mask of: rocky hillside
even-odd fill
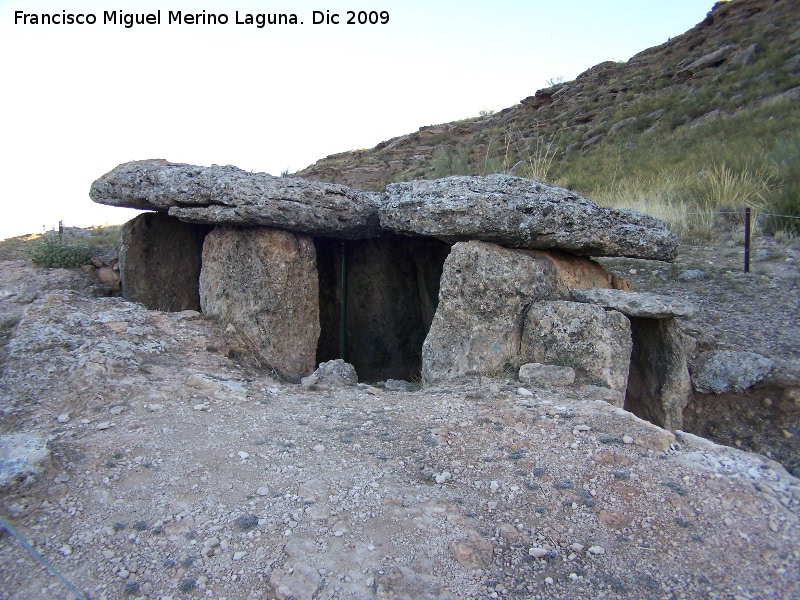
[[[387,182],[459,174],[511,173],[554,182],[586,194],[624,173],[676,164],[694,168],[721,162],[734,169],[768,162],[786,180],[797,162],[798,103],[800,92],[800,3],[793,0],[735,0],[717,3],[699,25],[664,44],[642,51],[626,62],[603,62],[589,69],[575,79],[539,91],[514,106],[495,113],[451,123],[421,127],[418,131],[385,141],[370,149],[345,152],[324,158],[296,175],[371,190],[381,189]],[[708,144],[714,143],[711,157]]]

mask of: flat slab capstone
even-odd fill
[[[567,190],[526,179],[501,175],[491,175],[486,177],[462,176],[390,184],[386,190],[386,199],[380,210],[380,223],[383,228],[400,234],[429,236],[452,242],[474,239],[494,242],[504,246],[532,249],[562,249],[574,254],[590,256],[618,256],[671,261],[677,256],[677,238],[661,221],[634,211],[604,208]]]
[[[341,185],[308,181],[303,179],[275,177],[265,173],[251,173],[233,166],[196,166],[159,160],[145,160],[122,164],[94,182],[90,190],[90,198],[97,203],[139,209],[163,211],[185,222],[222,225],[267,226],[318,236],[345,239],[375,238],[380,232],[378,213],[379,195],[360,191]]]
[[[649,293],[642,293],[611,289],[589,289],[587,290],[571,290],[571,296],[575,301],[592,304],[619,311],[629,317],[638,317],[656,319],[675,317],[692,317],[695,309],[690,305],[666,296]]]

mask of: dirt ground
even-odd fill
[[[278,381],[248,365],[236,333],[196,313],[157,313],[116,298],[98,297],[94,283],[78,272],[41,271],[22,261],[0,261],[0,312],[5,350],[0,356],[0,434],[23,433],[49,441],[50,455],[40,472],[0,489],[0,515],[87,598],[298,598],[787,598],[800,596],[800,482],[769,459],[690,436],[666,432],[602,401],[591,387],[521,390],[518,382],[478,378],[400,393],[367,385],[316,391]],[[676,266],[640,261],[613,260],[609,268],[631,280],[634,288],[681,295],[699,307],[690,324],[702,347],[746,347],[769,356],[797,358],[798,250],[765,242],[755,250],[752,275],[738,274],[734,247],[685,249]],[[7,532],[0,537],[0,598],[66,598],[71,593]],[[703,280],[683,282],[677,276],[691,268],[705,271]]]

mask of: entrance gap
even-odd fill
[[[450,245],[435,239],[387,235],[375,239],[346,241],[344,247],[346,274],[345,360],[354,366],[361,381],[376,382],[391,379],[415,380],[420,378],[422,345],[429,330],[438,302],[439,287],[444,261],[450,250]],[[341,241],[327,238],[315,238],[319,279],[320,336],[317,348],[317,363],[340,358],[340,313],[342,254]]]

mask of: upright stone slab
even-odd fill
[[[445,263],[440,286],[439,303],[428,335],[423,346],[423,380],[434,381],[462,376],[467,374],[494,373],[506,368],[511,369],[518,350],[525,307],[537,299],[549,297],[556,290],[556,268],[547,260],[535,257],[525,251],[508,249],[486,242],[455,243]]]
[[[600,266],[585,258],[553,256],[546,252],[510,249],[490,243],[472,241],[456,243],[445,261],[441,282],[438,306],[422,352],[423,378],[427,381],[436,381],[471,374],[497,374],[502,371],[515,374],[522,364],[531,360],[520,361],[519,351],[526,311],[537,301],[568,297],[570,287],[592,287],[608,283],[608,277]]]
[[[149,309],[165,311],[199,310],[200,302],[198,289],[203,241],[210,227],[202,225],[192,225],[160,213],[144,213],[125,223],[121,231],[120,262],[120,276],[123,298],[140,303]]]
[[[527,313],[522,333],[519,354],[524,361],[571,367],[575,370],[577,377],[587,383],[610,388],[624,394],[627,384],[632,346],[631,326],[629,320],[621,313],[586,304],[564,301],[534,303]]]
[[[296,382],[314,371],[317,341],[320,333],[319,316],[319,294],[315,247],[311,238],[305,235],[264,228],[241,229],[221,227],[208,234],[203,247],[203,264],[200,276],[200,299],[202,311],[232,324],[255,344],[262,358],[283,377]]]

